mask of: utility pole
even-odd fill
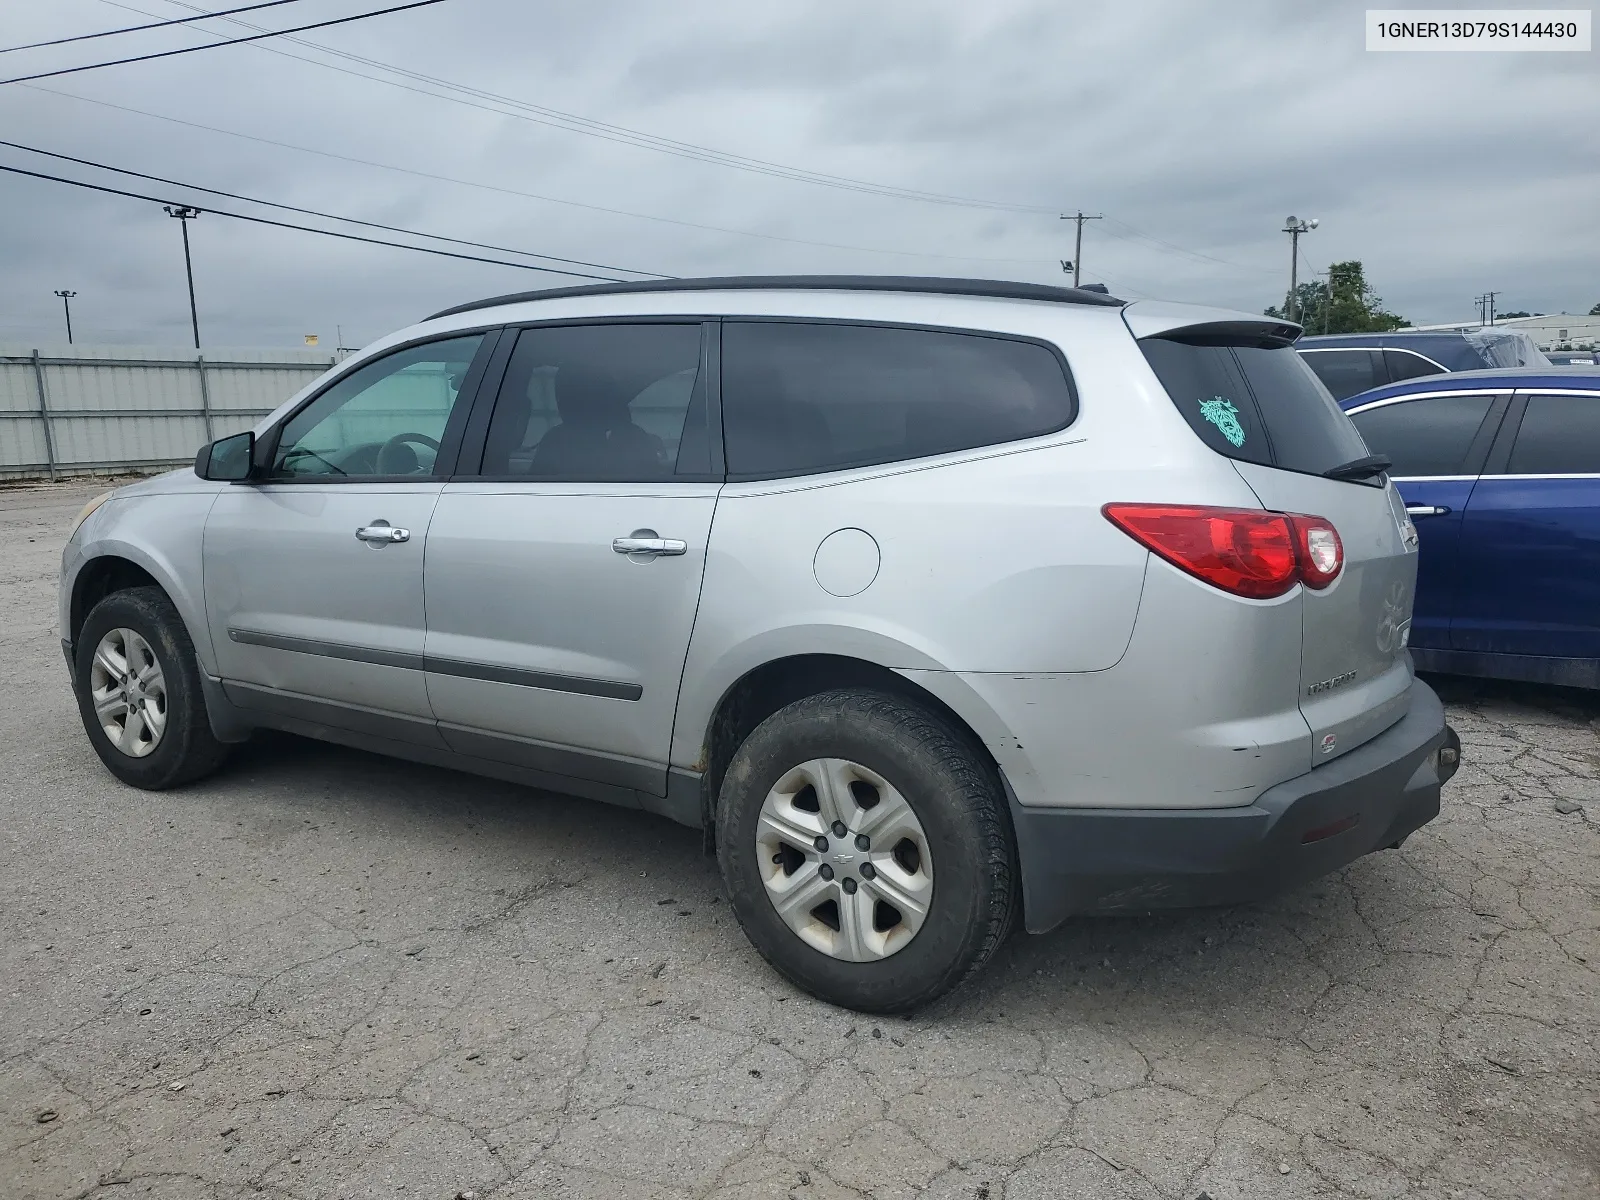
[[[1487,325],[1491,326],[1495,325],[1495,302],[1498,292],[1494,291],[1489,291],[1479,296],[1474,298],[1474,303],[1479,307],[1480,315],[1480,327]]]
[[[187,225],[189,221],[201,215],[201,210],[192,206],[183,205],[175,206],[168,205],[163,207],[168,216],[180,220],[183,233],[183,244],[190,305],[194,345],[198,351],[200,344],[197,311],[193,281],[192,266]]]
[[[1486,295],[1488,315],[1488,325],[1494,326],[1495,322],[1495,300],[1498,293],[1494,291],[1487,291]]]
[[[55,290],[54,294],[63,300],[66,323],[67,339],[69,345],[73,344],[73,335],[70,314],[70,299],[79,294],[73,290]]]
[[[1086,220],[1103,219],[1103,214],[1093,215],[1087,215],[1080,210],[1073,216],[1063,214],[1060,219],[1076,221],[1075,250],[1070,266],[1073,276],[1073,284],[1075,288],[1079,286],[1081,275],[1081,252],[1083,225]],[[1063,263],[1063,268],[1067,269],[1069,264]]]
[[[1288,320],[1295,321],[1298,304],[1298,238],[1301,234],[1317,228],[1320,222],[1317,218],[1302,221],[1291,214],[1285,221],[1283,232],[1291,234],[1291,277],[1288,298],[1285,308],[1285,315]]]

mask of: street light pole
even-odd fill
[[[201,214],[201,210],[192,206],[181,205],[177,206],[163,206],[168,216],[180,220],[181,224],[194,345],[198,351],[200,344],[197,311],[194,288],[191,257],[187,227],[188,222]]]
[[[66,324],[67,338],[69,345],[73,344],[73,335],[70,314],[70,299],[79,294],[73,290],[55,290],[54,294],[63,300]]]
[[[1290,214],[1286,219],[1283,231],[1291,235],[1291,278],[1288,299],[1285,308],[1286,318],[1291,321],[1296,320],[1298,276],[1298,236],[1318,227],[1320,221],[1316,218],[1301,220]]]

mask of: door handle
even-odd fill
[[[1428,505],[1406,505],[1406,513],[1411,517],[1444,515],[1452,511],[1448,506]]]
[[[637,530],[629,537],[620,537],[613,540],[612,547],[615,553],[630,556],[636,555],[649,557],[680,556],[687,552],[687,544],[684,540],[659,537],[654,530]]]
[[[402,527],[395,527],[382,522],[357,528],[355,535],[358,539],[370,544],[379,545],[408,542],[410,535],[409,530]]]

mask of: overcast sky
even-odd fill
[[[1058,212],[1105,213],[1085,228],[1083,271],[1120,294],[1216,303],[1254,311],[1283,299],[1289,268],[1286,214],[1322,219],[1302,242],[1303,272],[1356,257],[1389,308],[1419,323],[1465,318],[1478,292],[1497,289],[1500,309],[1585,312],[1600,299],[1600,71],[1596,53],[1378,54],[1364,51],[1363,5],[945,0],[770,3],[765,0],[452,0],[302,36],[384,65],[362,65],[276,39],[0,88],[0,137],[85,159],[325,212],[639,271],[672,274],[831,272],[970,275],[1061,283],[1073,227]],[[479,296],[584,281],[250,225],[210,212],[191,225],[202,340],[215,346],[299,346],[306,332],[357,346],[443,306]],[[158,205],[0,174],[0,342],[61,341],[59,287],[77,290],[73,318],[80,341],[183,345],[189,337],[179,226]],[[0,44],[13,45],[185,14],[174,0],[0,0]],[[808,172],[994,203],[997,208],[938,203],[775,177],[574,132],[507,100]],[[160,50],[249,32],[217,21],[0,56],[0,78]],[[0,147],[0,163],[271,218],[283,214]],[[397,0],[302,0],[243,17],[278,29],[386,6]],[[479,91],[479,97],[401,78],[390,66]]]

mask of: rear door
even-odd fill
[[[1432,392],[1385,398],[1346,410],[1369,448],[1393,461],[1391,477],[1418,532],[1420,553],[1411,646],[1421,649],[1450,649],[1450,623],[1456,611],[1463,578],[1459,558],[1461,527],[1477,477],[1509,400],[1509,393],[1484,391]]]
[[[1141,341],[1146,356],[1182,413],[1205,442],[1230,459],[1266,509],[1321,517],[1333,523],[1341,538],[1344,564],[1341,574],[1324,590],[1302,589],[1301,710],[1312,732],[1312,766],[1364,743],[1404,715],[1412,679],[1407,647],[1417,568],[1416,537],[1398,493],[1383,477],[1347,482],[1326,477],[1324,472],[1370,454],[1359,434],[1277,326],[1240,323],[1176,329]]]
[[[1457,650],[1565,658],[1600,658],[1600,391],[1543,389],[1516,398],[1504,432],[1469,502],[1462,527],[1461,602],[1451,628],[1451,643]]]
[[[430,528],[425,582],[427,690],[445,741],[462,752],[552,774],[665,795],[672,726],[722,474],[712,403],[714,327],[691,321],[547,325],[520,331],[485,430],[467,435],[470,466],[443,488]]]

